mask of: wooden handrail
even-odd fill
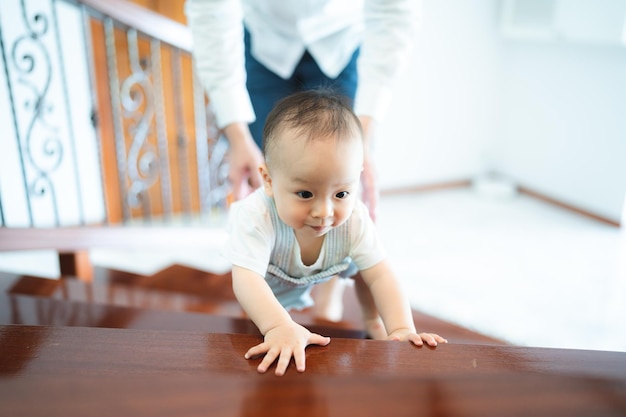
[[[192,38],[190,30],[184,25],[163,16],[157,13],[129,2],[121,0],[76,0],[80,3],[98,12],[145,34],[189,53],[192,51]]]
[[[84,227],[38,228],[0,228],[0,252],[9,251],[48,249],[63,252],[79,251],[95,248],[168,248],[179,247],[199,249],[215,249],[221,247],[226,240],[226,230],[218,228],[183,226],[176,227],[150,226],[88,226]]]

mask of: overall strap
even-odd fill
[[[294,235],[293,230],[282,222],[279,217],[276,209],[274,199],[264,194],[266,200],[275,234],[275,239],[270,260],[270,263],[283,270],[287,270],[291,263],[294,245],[296,244],[295,233]]]
[[[293,229],[282,222],[279,217],[276,209],[274,199],[265,195],[275,233],[275,239],[274,246],[271,257],[271,264],[284,271],[288,270],[292,260],[294,245],[297,244]],[[333,229],[327,233],[323,247],[325,254],[323,263],[321,266],[323,272],[339,264],[343,264],[347,255],[344,250],[349,245],[350,229],[350,222],[348,221],[339,227]],[[341,272],[333,269],[333,273]]]

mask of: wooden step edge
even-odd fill
[[[69,327],[86,327],[136,329],[163,331],[176,331],[261,335],[251,320],[247,319],[208,314],[184,312],[177,312],[105,305],[54,299],[46,297],[15,294],[0,294],[0,324],[7,325],[17,324],[22,325]],[[364,338],[363,332],[315,325],[308,326],[311,331],[332,337],[351,338]]]
[[[124,307],[145,308],[172,311],[206,313],[235,317],[242,317],[244,313],[235,299],[228,299],[210,298],[129,285],[99,283],[95,282],[91,283],[75,280],[57,280],[28,276],[16,276],[12,278],[3,277],[7,293],[16,294],[48,297],[53,299]],[[12,285],[6,282],[12,280]]]

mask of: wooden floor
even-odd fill
[[[0,272],[0,324],[44,325],[198,331],[214,333],[233,333],[258,334],[256,328],[245,316],[238,304],[231,289],[230,274],[216,275],[175,264],[151,276],[146,276],[106,269],[96,269],[94,282],[88,283],[71,278],[55,280]],[[359,310],[353,288],[348,286],[344,294],[344,319],[338,323],[316,319],[310,310],[292,313],[294,319],[312,330],[334,337],[365,338],[359,317]],[[414,320],[419,330],[440,333],[452,343],[495,344],[501,345],[505,343],[414,310]]]

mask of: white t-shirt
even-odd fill
[[[229,238],[223,254],[234,265],[251,270],[265,277],[267,272],[268,265],[272,263],[271,254],[275,244],[276,234],[272,223],[270,211],[263,188],[259,188],[248,197],[233,204],[229,216],[228,226]],[[353,213],[347,221],[351,223],[351,233],[345,248],[340,248],[344,253],[341,258],[349,256],[359,270],[367,269],[376,265],[385,258],[386,254],[379,240],[375,226],[369,216],[367,208],[361,201],[357,201]],[[292,277],[304,277],[313,275],[321,271],[324,259],[327,254],[325,241],[322,247],[319,258],[311,265],[305,265],[301,259],[300,248],[296,239],[292,249],[291,263],[284,272]]]

